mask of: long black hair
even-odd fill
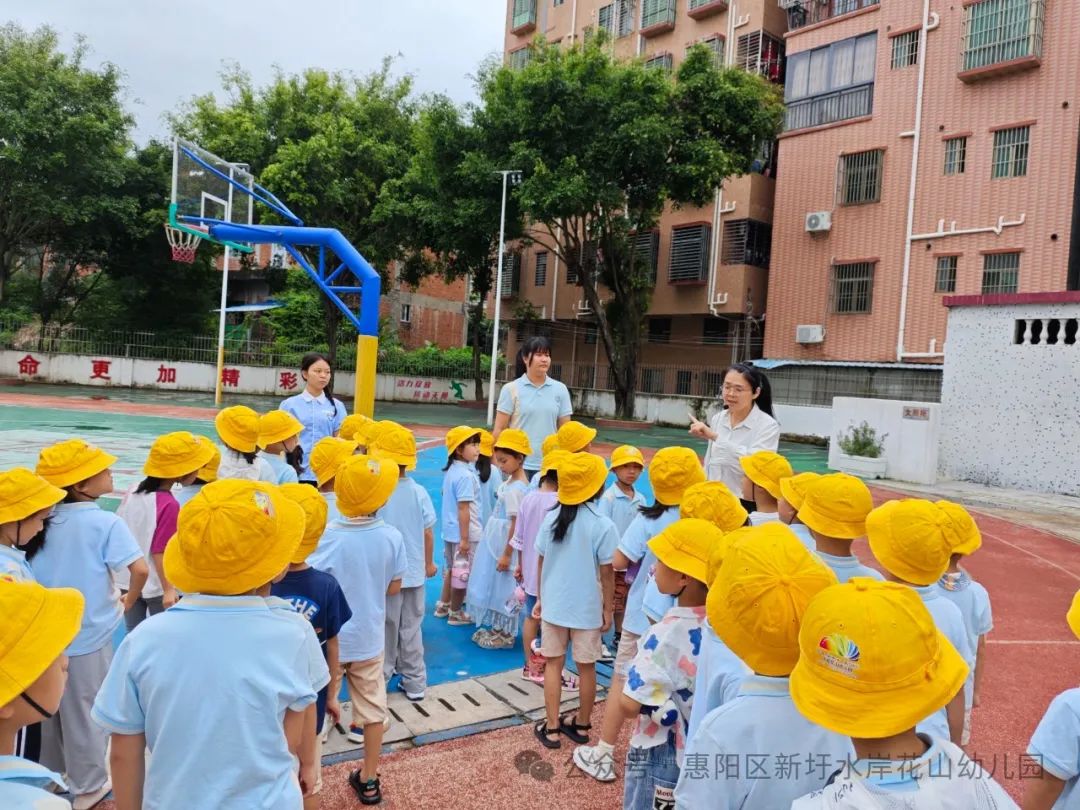
[[[553,541],[560,542],[564,539],[567,532],[577,515],[579,508],[582,504],[569,505],[565,504],[559,504],[558,508],[559,510],[553,528]],[[584,503],[588,503],[597,500],[604,491],[604,487],[602,487]]]
[[[654,520],[658,518],[670,509],[675,508],[673,505],[664,504],[659,501],[655,501],[651,506],[640,506],[639,511],[644,517]]]
[[[321,352],[312,351],[305,354],[301,359],[300,366],[301,374],[306,384],[307,379],[304,375],[312,365],[321,360],[327,363],[331,368],[331,376],[324,390],[327,397],[334,409],[334,415],[337,416],[338,406],[333,394],[333,380],[332,365],[328,356]]]
[[[481,483],[486,483],[490,478],[492,471],[492,457],[480,453],[475,463],[476,467]]]
[[[557,486],[558,482],[558,475],[556,467],[552,467],[539,479],[538,484],[550,483]]]
[[[139,484],[135,490],[136,494],[152,493],[160,490],[162,482],[166,479],[152,476],[146,476]]]
[[[771,417],[773,416],[771,386],[767,376],[759,369],[747,363],[736,363],[726,368],[721,377],[722,382],[730,372],[735,372],[742,376],[750,386],[752,390],[761,390],[754,402],[760,410]]]
[[[298,474],[302,471],[303,467],[304,452],[302,447],[299,443],[291,450],[285,450],[285,462],[294,469]]]
[[[42,529],[36,534],[24,545],[19,547],[24,553],[27,561],[31,560],[45,545],[45,535],[52,519],[51,515],[44,519]],[[17,533],[19,528],[17,525]]]

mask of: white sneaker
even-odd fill
[[[577,768],[598,781],[609,782],[616,780],[614,757],[612,752],[608,750],[601,751],[598,746],[580,746],[574,750],[572,758],[574,764]]]
[[[107,780],[99,789],[90,793],[77,795],[72,802],[72,806],[73,810],[90,810],[104,800],[111,793],[111,782]]]
[[[363,744],[364,740],[363,726],[350,725],[349,730],[346,736],[349,741],[358,744]],[[389,730],[391,726],[391,719],[387,717],[383,721],[384,732]]]

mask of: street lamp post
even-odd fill
[[[495,300],[489,388],[487,422],[490,426],[494,426],[495,390],[501,309],[503,264],[504,262],[505,218],[508,182],[515,186],[519,184],[522,176],[520,170],[502,170],[496,173],[502,175],[502,195],[500,221],[499,246],[499,251],[495,292]]]

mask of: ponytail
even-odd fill
[[[492,471],[492,461],[491,457],[482,454],[478,456],[476,463],[476,468],[481,482],[486,483],[490,479]]]
[[[161,490],[161,484],[165,479],[152,476],[146,476],[139,484],[135,490],[136,494],[142,494],[155,492]]]
[[[675,508],[671,505],[664,504],[656,500],[651,506],[643,506],[639,507],[639,512],[646,518],[654,520],[658,518],[670,509]]]
[[[553,528],[553,541],[560,542],[564,539],[569,528],[577,516],[579,508],[582,504],[569,505],[565,504],[558,504],[559,511],[556,517]],[[597,500],[604,491],[604,487],[601,487],[597,492],[584,503],[588,503]]]

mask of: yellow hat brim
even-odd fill
[[[182,478],[194,472],[200,471],[214,456],[215,450],[208,439],[199,443],[198,449],[187,459],[175,461],[169,464],[155,464],[150,457],[144,465],[143,471],[145,475],[163,479]]]
[[[753,459],[753,456],[744,456],[740,458],[740,464],[747,477],[755,484],[763,488],[774,498],[778,498],[782,497],[782,491],[780,481],[775,481],[768,477],[757,465]]]
[[[494,449],[501,449],[516,453],[525,456],[529,456],[531,453],[531,447],[527,446],[515,441],[504,442],[500,440],[501,441],[495,443]]]
[[[654,555],[669,568],[703,583],[708,583],[708,561],[699,559],[680,549],[676,548],[672,542],[662,534],[653,537],[648,542],[648,548],[653,551]]]
[[[379,474],[372,489],[361,499],[353,501],[338,492],[336,501],[338,508],[342,515],[349,517],[374,514],[380,508],[386,504],[397,485],[399,475],[397,469],[389,465],[379,465]]]
[[[291,425],[276,432],[268,434],[260,434],[256,442],[258,448],[264,450],[270,445],[274,444],[299,435],[303,429],[302,424],[299,429],[293,429]]]
[[[62,501],[68,495],[64,490],[46,481],[41,480],[39,489],[21,500],[15,503],[0,507],[0,524],[18,522],[31,516]]]
[[[667,506],[677,506],[681,504],[684,494],[689,487],[706,480],[704,472],[699,466],[695,474],[690,477],[694,480],[687,480],[684,485],[671,486],[653,481],[652,486],[656,500]]]
[[[824,514],[816,509],[812,503],[797,509],[799,520],[812,530],[829,538],[853,540],[866,535],[866,525],[864,520],[853,522],[842,521]]]
[[[417,463],[417,458],[414,454],[410,456],[387,449],[376,447],[371,451],[371,455],[377,459],[390,461],[410,471],[416,469]]]
[[[586,426],[582,425],[582,429],[573,439],[572,444],[564,446],[560,449],[573,453],[579,452],[590,444],[594,440],[597,435],[597,430]]]
[[[465,426],[461,426],[451,429],[447,434],[445,441],[448,453],[453,454],[456,449],[474,436],[478,436],[483,435],[479,429],[475,429]]]
[[[34,614],[19,641],[5,654],[0,666],[0,706],[5,706],[36,682],[62,653],[79,632],[85,603],[83,595],[75,588],[28,588],[29,599],[33,602]]]
[[[1080,640],[1080,591],[1078,591],[1073,600],[1069,610],[1066,615],[1067,622],[1070,628],[1076,637]]]
[[[949,562],[949,557],[944,555],[940,569],[930,570],[917,567],[911,564],[909,560],[899,552],[891,538],[880,536],[876,533],[868,533],[867,538],[872,553],[876,559],[886,571],[905,582],[920,586],[928,586],[938,581],[948,568]]]
[[[792,481],[794,475],[780,480],[780,489],[781,497],[797,511],[801,508],[804,498],[797,490]]]
[[[603,467],[597,466],[596,471],[592,476],[577,487],[567,487],[561,479],[557,491],[557,499],[560,504],[569,505],[577,505],[584,503],[597,494],[606,481],[608,472],[606,465]]]
[[[89,479],[109,468],[118,460],[116,456],[98,448],[96,455],[86,460],[76,468],[57,474],[46,474],[38,471],[37,474],[54,486],[65,488],[80,483]]]

